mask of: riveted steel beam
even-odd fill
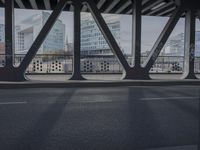
[[[185,32],[184,49],[184,65],[183,74],[182,78],[185,79],[196,79],[195,72],[194,74],[194,69],[195,51],[195,32],[196,16],[195,11],[191,10],[189,10],[186,12],[185,21]]]
[[[141,8],[142,10],[141,0],[134,0],[133,3],[132,25],[133,25],[132,29],[134,30],[132,32],[133,36],[132,34],[133,39],[132,43],[132,47],[133,61],[134,67],[140,67],[141,65],[140,66],[141,60]]]
[[[13,67],[13,63],[14,49],[14,32],[15,34],[14,29],[14,0],[6,0],[5,3],[5,57],[6,55],[5,62],[5,66],[6,68],[10,68]]]
[[[55,8],[54,11],[53,11],[45,24],[38,35],[33,43],[30,48],[26,55],[22,61],[19,68],[24,74],[26,70],[34,57],[42,44],[45,39],[55,23],[57,19],[61,13],[62,11],[65,7],[67,3],[67,1],[65,0],[60,0],[58,4]]]
[[[0,68],[0,81],[21,81],[25,80],[25,78],[23,74],[16,68],[13,65],[14,47],[14,11],[14,0],[6,0],[5,3],[5,56],[6,54],[5,62],[5,66],[2,68]]]
[[[113,0],[112,2],[108,7],[107,9],[106,7],[106,11],[105,9],[104,13],[108,13],[121,1],[119,0]]]
[[[163,5],[153,10],[152,10],[148,13],[146,14],[149,15],[153,15],[157,13],[158,12],[164,12],[162,11],[167,10],[174,6],[174,2],[170,2],[165,4],[163,2]]]
[[[158,0],[154,1],[148,4],[149,5],[144,5],[142,11],[142,13],[145,13],[146,12],[157,5],[163,2],[163,0]]]
[[[96,6],[95,3],[89,0],[84,0],[88,6],[89,9],[93,17],[102,33],[104,37],[111,49],[111,50],[113,53],[117,58],[119,62],[122,66],[124,68],[124,72],[122,78],[123,79],[149,79],[149,76],[147,71],[140,67],[130,67],[130,66],[127,61],[119,47],[117,43],[107,25],[100,12]],[[139,20],[141,16],[138,16],[141,14],[137,13],[137,15],[136,19]],[[140,38],[133,39],[136,40],[135,45],[137,41],[138,42],[140,43]],[[139,29],[139,24],[136,24],[138,25],[133,27]],[[136,34],[140,34],[140,31],[137,31]],[[137,52],[137,56],[138,54],[140,50],[138,50]],[[137,49],[139,47],[141,47],[137,45]],[[138,5],[137,7],[139,8]],[[138,61],[137,62],[139,65]]]
[[[101,9],[101,8],[106,1],[107,0],[99,0],[98,5],[97,3],[97,8],[100,9]]]
[[[15,0],[18,5],[21,9],[25,9],[25,7],[22,1],[20,0]]]
[[[81,74],[81,69],[80,65],[81,67],[80,61],[81,51],[80,53],[81,49],[81,40],[80,42],[81,38],[80,36],[81,34],[81,7],[82,3],[78,0],[74,0],[72,4],[74,8],[74,50],[73,65],[73,69],[72,78],[71,76],[70,80],[84,80],[84,79]]]
[[[118,10],[117,9],[115,13],[118,14],[119,14],[130,5],[132,4],[132,1],[131,0],[127,0]]]
[[[170,17],[168,21],[160,35],[154,45],[151,51],[149,56],[148,56],[147,60],[144,65],[147,70],[150,70],[153,65],[155,62],[161,51],[165,44],[171,33],[175,27],[177,23],[183,12],[183,11],[180,7],[178,8],[177,8],[173,15]]]
[[[35,0],[29,0],[30,3],[33,9],[38,9],[38,7]]]
[[[117,57],[120,62],[125,70],[128,70],[130,67],[118,45],[112,34],[107,25],[100,12],[94,2],[89,0],[85,0],[86,4],[87,4],[90,11],[93,17],[102,33],[105,39],[110,47],[112,51]]]
[[[44,0],[44,3],[46,10],[51,10],[50,1],[48,0]]]

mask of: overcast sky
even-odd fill
[[[142,19],[142,51],[150,50],[166,23],[168,19],[168,17],[155,17],[143,16]],[[130,53],[131,49],[131,36],[132,38],[131,32],[132,28],[131,24],[132,20],[131,16],[127,15],[122,15],[120,16],[121,26],[121,46],[126,52]],[[70,12],[63,12],[60,17],[62,21],[66,26],[66,34],[68,37],[70,42],[72,42],[73,38],[73,14]],[[39,13],[39,10],[29,10],[15,9],[15,23],[16,25],[20,23],[23,20],[28,17]],[[180,33],[184,32],[184,19],[180,19],[172,34],[171,33],[171,37]],[[0,23],[4,23],[4,11],[1,7],[0,10]],[[200,26],[199,22],[198,20],[197,26],[197,30],[199,30]]]

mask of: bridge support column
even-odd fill
[[[182,79],[196,79],[195,72],[194,74],[194,69],[195,51],[195,30],[196,18],[195,11],[191,10],[190,10],[186,12],[185,23],[185,37],[184,54],[184,67]]]
[[[141,20],[142,14],[141,16],[142,4],[141,0],[131,0],[133,1],[132,5],[133,10],[132,17],[132,56],[133,56],[132,60],[133,68],[126,70],[126,73],[124,70],[123,77],[121,78],[126,79],[150,79],[149,75],[149,71],[141,66],[141,24],[142,26]]]
[[[6,36],[5,42],[6,40],[6,63],[5,67],[1,68],[0,69],[0,80],[3,81],[21,81],[26,80],[25,77],[25,72],[31,62],[42,44],[45,39],[55,23],[60,14],[65,7],[68,1],[69,0],[60,0],[56,7],[48,19],[40,32],[31,46],[29,50],[24,58],[21,63],[19,67],[15,68],[13,65],[13,58],[14,50],[13,52],[14,25],[14,0],[6,0],[5,3],[5,20],[6,28],[5,32]]]
[[[134,20],[133,22],[134,34],[133,32],[134,37],[133,40],[135,41],[133,45],[134,54],[136,59],[133,60],[136,62],[136,67],[131,67],[128,63],[121,50],[115,39],[112,34],[107,25],[100,12],[94,2],[90,0],[85,0],[86,4],[87,4],[90,11],[99,28],[108,44],[110,46],[111,50],[115,56],[116,56],[119,62],[122,66],[124,70],[124,72],[122,78],[123,79],[149,79],[148,72],[146,72],[146,70],[140,66],[140,58],[141,33],[141,2],[138,0],[133,4],[134,12],[135,12],[133,16]],[[139,34],[139,38],[138,36]]]
[[[81,74],[81,68],[80,64],[81,65],[80,61],[81,51],[80,53],[81,49],[81,42],[80,40],[81,36],[80,38],[81,30],[81,8],[82,2],[78,0],[74,0],[73,2],[74,10],[74,49],[73,66],[73,73],[71,78],[69,79],[72,80],[84,80],[84,79]]]
[[[15,31],[14,26],[14,0],[6,0],[5,3],[5,66],[2,68],[0,68],[0,80],[3,81],[18,81],[25,80],[24,76],[13,66],[14,54],[14,35]]]
[[[149,71],[144,68],[140,67],[135,67],[129,70],[127,70],[123,72],[122,79],[139,80],[147,80],[151,79],[149,75]]]

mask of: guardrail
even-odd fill
[[[29,66],[27,70],[27,73],[48,73],[46,74],[55,73],[71,73],[73,69],[72,67],[73,65],[73,57],[72,55],[50,54],[37,54]],[[85,56],[81,56],[81,69],[82,73],[122,73],[123,69],[122,67],[117,60],[113,55],[89,55]],[[150,72],[153,73],[182,73],[183,68],[184,58],[183,56],[159,56],[156,62],[153,67],[152,67]],[[25,55],[21,55],[16,54],[18,55],[14,55],[14,66],[19,66]],[[200,73],[200,57],[196,57],[195,60],[195,73]],[[0,65],[2,68],[5,64],[5,55],[0,55]],[[131,60],[133,59],[129,56],[126,56],[127,60],[131,66]],[[143,63],[147,57],[142,55],[141,59]]]

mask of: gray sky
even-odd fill
[[[142,51],[150,50],[156,40],[161,32],[166,23],[168,19],[168,17],[155,17],[143,16],[142,19]],[[127,15],[122,15],[120,16],[121,22],[121,46],[126,52],[130,53],[131,49],[131,34],[132,28],[131,24],[132,20],[131,16]],[[68,37],[70,42],[72,42],[73,38],[73,14],[70,12],[63,12],[60,17],[62,21],[66,26],[66,34]],[[15,9],[15,23],[16,25],[26,18],[35,14],[39,13],[39,11],[35,10],[29,10]],[[184,32],[184,19],[180,19],[178,23],[170,37],[174,37],[173,36],[178,34]],[[0,23],[4,22],[4,9],[0,8]],[[197,30],[199,30],[200,26],[199,21],[197,21]]]

